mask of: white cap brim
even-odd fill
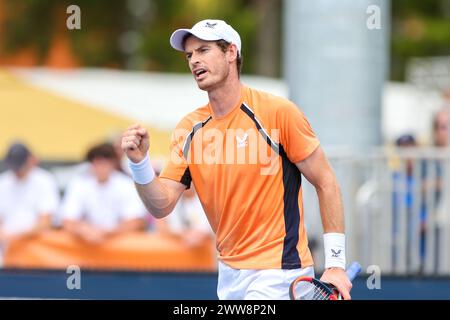
[[[184,46],[184,42],[183,44],[185,38],[187,34],[193,35],[201,40],[210,41],[220,40],[221,38],[210,33],[202,32],[198,30],[194,31],[190,29],[179,29],[172,33],[172,34],[170,38],[170,43],[173,48],[179,51],[185,52]]]

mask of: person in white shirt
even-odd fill
[[[38,167],[37,166],[38,160],[23,143],[18,142],[10,145],[4,163],[8,170],[0,175],[0,243],[7,243],[17,238],[33,236],[42,231],[51,227],[51,218],[56,212],[59,201],[59,195],[56,181],[50,173]]]
[[[144,230],[146,226],[145,220],[146,210],[135,191],[131,178],[116,170],[117,157],[114,148],[111,144],[106,143],[95,146],[89,150],[86,157],[90,165],[89,170],[73,179],[69,184],[66,190],[61,209],[63,228],[87,242],[95,244],[100,243],[110,236],[132,231]]]

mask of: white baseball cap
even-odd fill
[[[173,48],[179,51],[184,52],[184,40],[186,35],[190,34],[200,39],[207,41],[224,40],[231,43],[235,44],[237,47],[239,55],[241,51],[241,40],[239,34],[229,25],[225,22],[221,20],[217,20],[207,19],[208,20],[203,20],[197,23],[190,29],[179,29],[172,33],[170,39],[170,43]]]

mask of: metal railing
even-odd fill
[[[365,267],[372,265],[379,266],[382,272],[392,274],[450,275],[450,153],[447,149],[392,148],[388,149],[379,149],[363,154],[357,154],[350,152],[328,152],[328,157],[334,169],[341,187],[346,217],[347,255],[348,261],[357,260]],[[305,183],[305,210],[305,220],[317,227],[308,234],[319,233],[320,221],[310,222],[319,218],[318,207],[314,203],[317,199],[311,186]],[[321,245],[314,256],[321,266],[323,254]],[[314,217],[308,219],[308,215]]]

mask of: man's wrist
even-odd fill
[[[345,242],[345,234],[341,233],[325,233],[323,236],[324,243],[325,263],[325,269],[334,268],[341,268],[345,270],[346,263]]]
[[[128,159],[128,165],[130,169],[132,176],[133,179],[137,184],[144,185],[149,183],[152,182],[155,177],[155,172],[150,162],[149,155],[147,154],[143,160],[137,163],[135,163]]]

